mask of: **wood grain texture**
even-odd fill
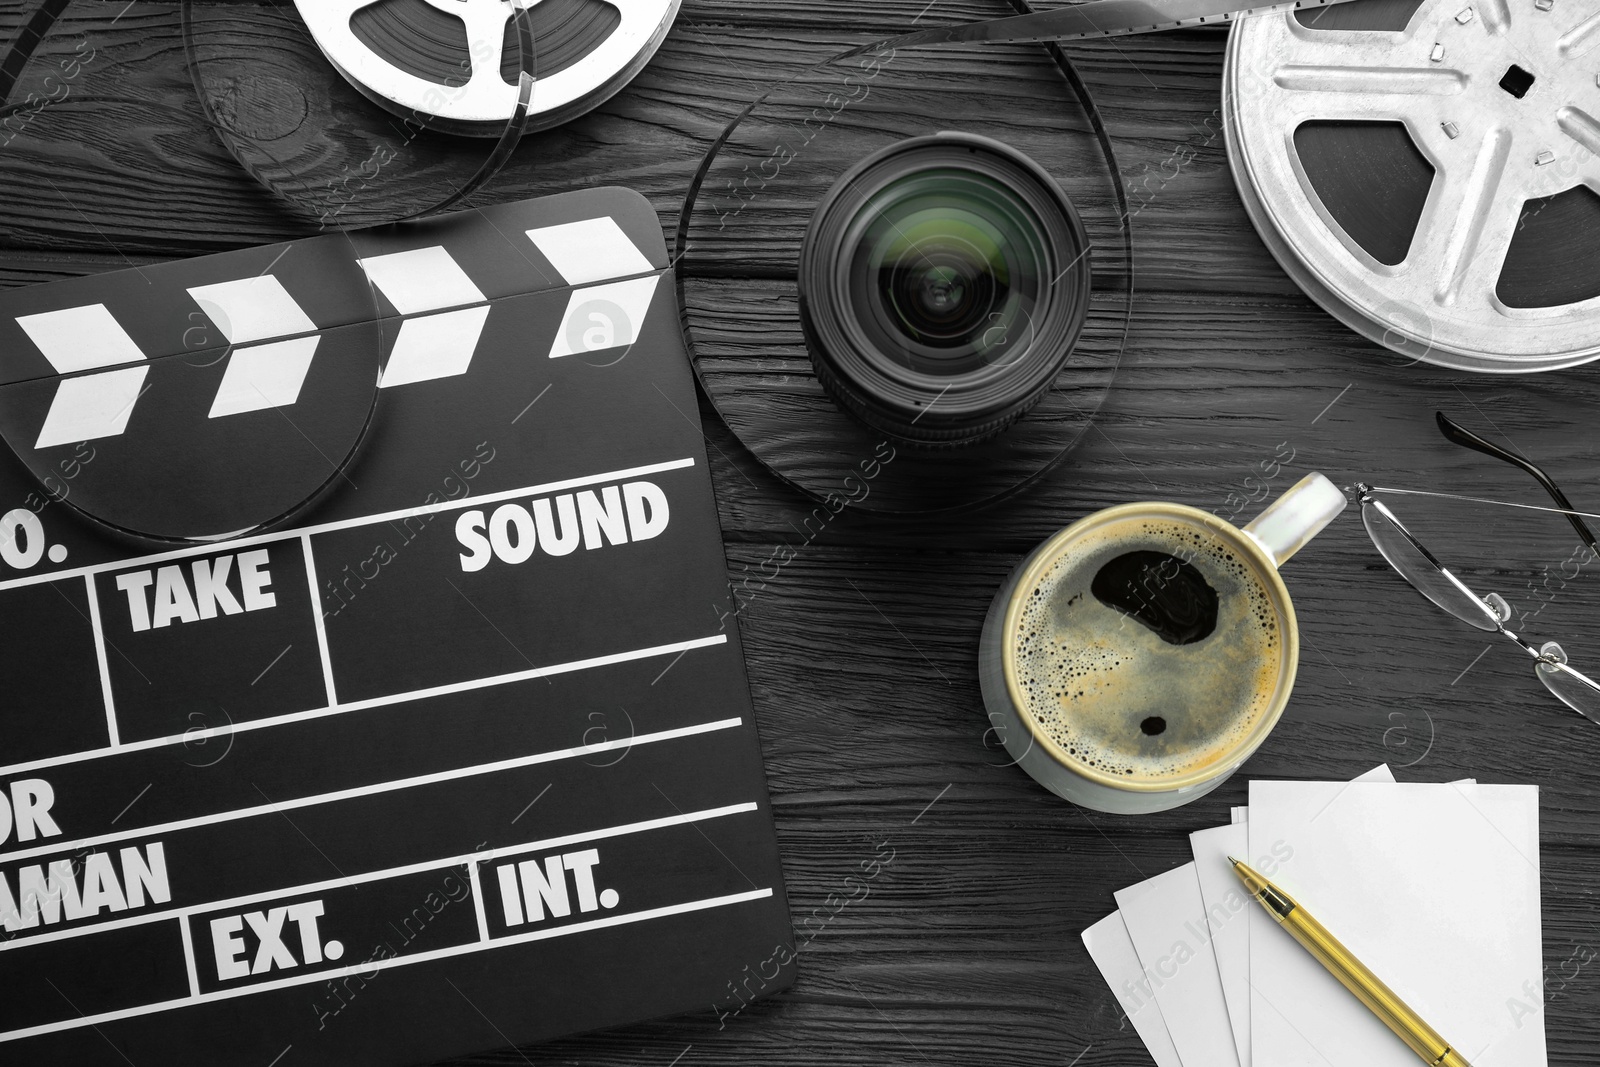
[[[1300,295],[1254,235],[1233,188],[1217,123],[1224,33],[1210,30],[1077,44],[1067,49],[1090,85],[1112,133],[1134,210],[1138,290],[1128,348],[1096,424],[1063,464],[1026,495],[985,513],[909,521],[853,513],[818,522],[815,506],[761,468],[703,402],[733,588],[728,609],[738,609],[795,919],[805,946],[794,990],[722,1019],[711,1013],[475,1057],[468,1064],[1130,1064],[1148,1062],[1084,951],[1078,933],[1113,907],[1111,892],[1189,859],[1186,832],[1225,821],[1249,777],[1347,778],[1387,759],[1405,780],[1535,782],[1541,786],[1545,952],[1552,983],[1576,948],[1600,949],[1600,729],[1564,712],[1507,642],[1489,642],[1412,594],[1381,562],[1349,514],[1296,559],[1287,572],[1305,638],[1298,687],[1285,719],[1245,771],[1200,803],[1152,818],[1082,812],[1052,797],[1007,762],[989,734],[975,680],[976,641],[992,590],[1027,549],[1070,520],[1126,499],[1169,499],[1244,518],[1311,469],[1353,480],[1536,501],[1536,491],[1515,472],[1440,440],[1430,419],[1440,407],[1487,437],[1512,444],[1554,473],[1579,503],[1600,509],[1600,367],[1529,378],[1472,377],[1408,362],[1352,334]],[[47,103],[0,152],[0,285],[16,285],[300,236],[314,230],[249,179],[204,122],[185,67],[177,3],[78,1],[43,49],[19,90],[60,95],[62,66],[83,43],[94,52],[58,102]],[[669,235],[704,149],[744,102],[845,48],[922,23],[1006,14],[1002,0],[689,0],[659,56],[625,92],[583,120],[530,138],[481,198],[486,203],[609,183],[632,186],[651,198]],[[1600,666],[1600,580],[1592,566],[1569,578],[1558,568],[1571,549],[1562,528],[1451,509],[1432,516],[1441,551],[1530,614],[1529,635],[1561,639],[1576,663]],[[917,63],[926,94],[895,128],[940,124],[1026,138],[1065,172],[1083,163],[1081,117],[1047,108],[1062,88],[1036,49],[987,67],[968,54]],[[780,284],[807,201],[775,199],[741,217],[735,237],[687,253],[697,310],[713,319]],[[237,49],[238,101],[253,93],[290,101],[281,71],[321,68],[286,9],[243,1],[199,5]],[[1600,971],[1586,968],[1545,1009],[1552,1064],[1590,1063],[1600,1038]],[[743,355],[738,367],[758,400],[799,354],[790,319],[745,314],[712,356]],[[390,117],[351,95],[330,69],[300,90],[336,124],[329,137],[357,147],[384,133]],[[402,180],[463,180],[476,165],[459,144],[418,145],[419,174],[385,174],[357,195],[363,206],[380,209],[420,192]],[[830,895],[882,844],[895,851],[866,896],[833,913]],[[1287,442],[1295,457],[1269,487],[1259,462]],[[12,33],[31,5],[0,0],[0,32]],[[795,557],[774,576],[762,564],[785,548]],[[225,29],[267,11],[269,30]],[[1082,194],[1094,211],[1109,209],[1105,193]],[[235,110],[243,129],[269,120]]]

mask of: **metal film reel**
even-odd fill
[[[530,22],[536,51],[525,67],[537,79],[527,129],[538,130],[556,126],[598,106],[626,85],[655,53],[675,18],[681,0],[296,0],[296,7],[322,51],[345,78],[378,105],[441,132],[490,137],[502,134],[518,103],[517,71],[501,69],[517,55],[509,20],[515,15]]]
[[[1231,33],[1224,76],[1224,109],[1230,162],[1246,209],[1266,245],[1304,292],[1356,331],[1405,355],[1455,369],[1506,373],[1556,369],[1600,358],[1600,143],[1600,14],[1592,5],[1532,0],[1365,0],[1337,8],[1240,20]]]

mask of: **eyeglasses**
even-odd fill
[[[1556,508],[1506,503],[1450,494],[1387,488],[1357,483],[1364,525],[1375,547],[1400,576],[1441,609],[1482,631],[1503,633],[1536,659],[1535,674],[1550,692],[1588,719],[1600,723],[1600,684],[1570,666],[1565,652],[1555,640],[1537,646],[1505,626],[1512,618],[1512,608],[1499,593],[1479,594],[1459,579],[1408,529],[1380,495],[1434,497],[1563,514],[1594,553],[1600,557],[1600,544],[1582,519],[1600,516],[1576,511],[1556,484],[1541,469],[1456,425],[1441,413],[1435,413],[1441,430],[1450,441],[1516,465],[1534,476],[1558,504]]]

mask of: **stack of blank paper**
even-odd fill
[[[1115,893],[1118,910],[1083,932],[1084,943],[1158,1067],[1412,1067],[1422,1061],[1246,895],[1227,858],[1233,856],[1251,864],[1319,920],[1475,1067],[1543,1067],[1546,1063],[1543,1019],[1537,789],[1531,786],[1396,783],[1386,765],[1352,782],[1251,782],[1249,808],[1234,808],[1232,824],[1191,834],[1194,861]]]

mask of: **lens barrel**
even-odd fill
[[[997,435],[1038,401],[1055,381],[1085,322],[1091,280],[1087,236],[1078,214],[1054,180],[1029,158],[999,141],[968,134],[949,132],[900,141],[865,159],[839,179],[819,204],[805,238],[798,266],[801,317],[816,374],[835,402],[871,427],[908,446],[949,447],[975,443]]]

